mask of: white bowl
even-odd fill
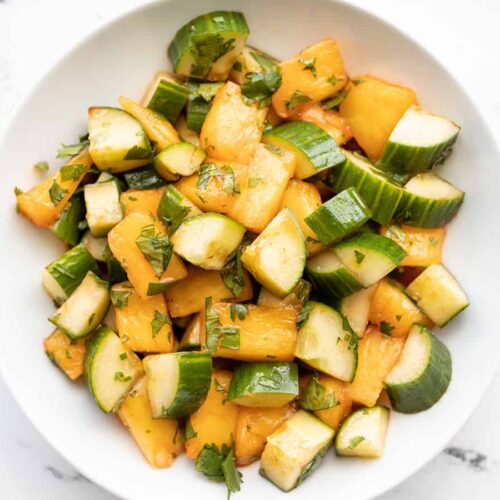
[[[38,229],[14,212],[13,186],[27,188],[41,179],[30,168],[38,160],[52,158],[60,142],[69,143],[86,129],[86,108],[91,105],[115,105],[119,94],[139,98],[154,72],[167,66],[165,48],[177,29],[194,16],[219,7],[244,11],[251,28],[251,43],[283,59],[327,35],[337,39],[350,74],[368,72],[414,87],[424,108],[448,117],[463,125],[461,136],[451,158],[438,171],[467,192],[465,204],[450,227],[444,254],[445,262],[467,291],[473,305],[437,335],[451,348],[454,367],[453,380],[447,393],[433,409],[411,417],[393,413],[384,456],[378,460],[338,459],[331,451],[317,471],[286,498],[312,498],[326,495],[347,500],[372,498],[402,481],[442,449],[475,408],[497,368],[500,339],[497,330],[497,290],[500,277],[497,248],[500,241],[497,202],[500,181],[499,154],[479,111],[462,87],[428,53],[393,27],[351,6],[324,0],[176,0],[148,5],[119,19],[87,38],[51,70],[20,108],[0,144],[2,217],[1,221],[3,330],[0,363],[4,378],[18,402],[40,432],[67,459],[87,477],[121,497],[140,500],[160,499],[177,494],[187,498],[223,499],[224,488],[205,479],[184,456],[178,459],[170,470],[151,470],[129,435],[115,417],[100,412],[83,383],[71,383],[49,363],[42,349],[42,340],[52,329],[46,319],[54,307],[40,286],[40,273],[44,265],[64,250],[48,231]],[[245,482],[237,498],[282,498],[282,493],[258,474],[256,464],[243,470]]]

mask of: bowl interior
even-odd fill
[[[0,366],[8,385],[28,416],[51,444],[88,477],[124,498],[159,499],[175,492],[189,498],[223,499],[224,487],[207,481],[184,456],[178,459],[170,470],[151,470],[115,416],[105,415],[97,408],[83,383],[69,383],[47,360],[40,344],[52,328],[46,319],[54,307],[40,286],[40,272],[44,265],[64,250],[49,232],[37,229],[14,212],[13,186],[27,188],[41,179],[30,167],[39,160],[52,159],[60,143],[69,143],[86,129],[86,108],[91,105],[115,105],[119,94],[139,98],[155,71],[169,67],[164,50],[177,29],[194,16],[216,8],[237,9],[245,13],[251,30],[250,43],[280,58],[289,57],[305,46],[329,35],[337,39],[350,75],[367,72],[414,87],[424,108],[448,117],[462,125],[462,134],[451,158],[437,171],[467,192],[466,201],[457,219],[450,226],[443,258],[470,296],[472,306],[439,334],[453,352],[454,374],[449,391],[433,409],[415,416],[392,415],[384,458],[373,461],[338,459],[331,451],[319,469],[299,488],[288,495],[289,499],[324,495],[326,486],[333,496],[347,500],[370,498],[399,482],[438,452],[460,427],[477,404],[496,368],[500,337],[493,332],[495,314],[492,293],[500,275],[494,260],[500,229],[495,220],[495,195],[499,183],[498,152],[478,110],[450,74],[420,47],[389,25],[351,6],[326,0],[189,0],[154,3],[121,18],[83,42],[48,74],[21,107],[0,145],[0,156],[3,167],[1,240],[4,284],[2,290],[4,329]],[[258,475],[257,464],[243,470],[245,482],[238,498],[281,498],[280,491]]]

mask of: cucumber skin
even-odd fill
[[[350,238],[339,243],[335,248],[350,247],[357,246],[369,250],[375,250],[381,252],[397,265],[402,261],[407,254],[405,250],[390,238],[369,232],[359,232]]]
[[[179,381],[175,398],[164,416],[169,418],[182,417],[186,417],[198,410],[205,400],[211,383],[212,369],[212,359],[210,353],[206,352],[192,352],[174,353],[178,361],[179,371]],[[185,364],[183,358],[190,359]],[[197,366],[193,367],[194,362]]]
[[[182,60],[186,52],[191,50],[192,44],[192,38],[199,38],[225,32],[239,33],[248,35],[250,31],[243,14],[239,12],[225,11],[214,11],[197,17],[193,19],[179,29],[174,37],[167,50],[167,54],[171,62],[175,72],[178,72],[178,67]],[[191,77],[203,80],[207,77],[210,71],[206,74],[195,75],[191,74]],[[224,22],[214,24],[213,19],[218,17],[222,18]]]
[[[72,197],[68,205],[64,210],[58,220],[51,226],[51,231],[59,237],[63,242],[72,247],[78,244],[80,237],[80,230],[78,227],[78,223],[84,218],[85,210],[85,206],[81,196],[77,195]]]
[[[245,363],[235,368],[233,377],[228,392],[228,400],[234,400],[245,396],[246,394],[285,393],[299,395],[298,376],[298,368],[295,363],[281,362],[255,362],[253,363]],[[260,384],[259,380],[265,379],[270,377],[272,373],[279,373],[281,379],[284,383],[275,388],[268,387]]]
[[[187,106],[187,113],[186,118],[187,124],[187,128],[195,132],[200,133],[202,128],[203,123],[211,107],[214,98],[217,92],[223,85],[223,83],[200,83],[195,81],[188,83],[190,90]],[[211,92],[205,91],[203,96],[199,95],[198,91],[202,85]],[[207,100],[205,97],[211,97]]]
[[[354,187],[350,187],[333,197],[305,218],[306,222],[317,235],[324,246],[337,242],[358,230],[370,219],[372,215],[370,210]]]
[[[45,268],[53,277],[57,281],[68,297],[70,296],[83,280],[88,272],[91,271],[98,276],[101,275],[95,260],[87,249],[81,246],[76,246],[52,262]],[[58,271],[59,265],[69,274],[74,277],[71,277],[64,273]]]
[[[430,349],[431,351],[430,358],[424,371],[417,379],[410,382],[399,384],[386,384],[386,388],[394,410],[402,413],[411,414],[427,410],[431,407],[441,398],[448,388],[451,379],[452,371],[452,361],[450,353],[446,345],[439,340],[429,329],[422,325],[417,325],[426,335],[431,345]]]
[[[352,163],[347,156],[345,161],[334,169],[333,169],[328,178],[328,185],[337,193],[342,191],[350,187],[355,187],[360,195],[372,212],[372,218],[377,222],[383,225],[388,225],[391,221],[395,213],[399,203],[403,195],[403,189],[399,185],[395,183],[382,172],[376,172],[377,168],[373,167],[374,171],[373,177],[366,171]],[[382,184],[383,180],[378,177],[381,176],[387,179],[387,183]]]
[[[278,126],[272,129],[263,138],[263,142],[268,143],[274,138],[288,143],[301,152],[307,159],[312,171],[307,176],[300,175],[301,178],[309,177],[322,170],[328,168],[338,165],[345,160],[344,156],[341,152],[333,138],[322,129],[313,123],[305,121],[293,121]]]
[[[458,137],[459,131],[455,135],[447,141],[435,146],[425,147],[412,146],[393,142],[390,140],[386,143],[381,157],[377,163],[377,167],[390,175],[395,174],[403,178],[414,175],[420,172],[431,169],[435,166],[444,162],[447,157],[451,154],[453,147]]]
[[[434,228],[441,227],[448,223],[455,216],[463,202],[465,194],[463,193],[461,197],[453,199],[429,199],[403,190],[403,195],[398,205],[395,215],[395,220],[411,226],[426,228]]]
[[[189,91],[186,85],[176,82],[172,82],[165,79],[161,79],[158,84],[147,106],[148,108],[160,113],[171,123],[175,123],[186,103],[188,99]]]
[[[129,172],[124,172],[124,177],[128,187],[128,189],[135,190],[157,189],[166,185],[166,181],[160,177],[154,168],[150,166],[146,166],[138,169],[135,169]]]
[[[345,267],[336,270],[330,273],[316,273],[308,270],[306,265],[306,273],[313,286],[317,291],[326,295],[327,299],[333,304],[337,301],[362,289],[363,287],[356,279],[352,273]]]

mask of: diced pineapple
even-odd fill
[[[207,151],[209,157],[223,161],[248,163],[253,155],[257,146],[261,139],[265,120],[267,113],[267,108],[260,108],[258,103],[252,104],[245,103],[242,96],[240,86],[232,82],[227,82],[224,86],[220,88],[215,97],[203,124],[200,137],[201,147]]]

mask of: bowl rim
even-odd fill
[[[8,118],[0,130],[0,152],[5,148],[7,135],[12,125],[26,104],[50,76],[55,69],[63,65],[92,38],[103,33],[111,26],[160,4],[165,4],[165,0],[144,0],[142,4],[129,6],[119,13],[99,23],[97,27],[86,32],[80,39],[61,51],[32,83],[11,110]],[[436,57],[427,46],[411,34],[406,33],[396,25],[367,8],[352,3],[348,0],[326,0],[333,4],[340,4],[353,11],[372,19],[401,36],[416,46],[435,64],[441,68],[453,83],[471,103],[481,117],[485,131],[485,135],[497,156],[500,157],[500,134],[496,134],[493,127],[491,115],[483,97],[475,95],[473,100],[464,83],[464,78],[457,78],[447,62]],[[468,399],[474,401],[469,409],[456,418],[446,434],[423,456],[397,476],[394,483],[382,485],[372,492],[370,498],[375,498],[393,489],[414,474],[438,455],[443,449],[443,442],[445,446],[460,430],[473,414],[491,386],[494,379],[500,371],[500,357],[482,387],[475,393],[473,398],[469,395]],[[49,445],[59,454],[76,470],[81,473],[93,483],[109,493],[124,498],[123,493],[107,483],[101,478],[96,478],[81,464],[76,465],[66,452],[63,446],[56,445],[38,422],[35,416],[28,411],[27,404],[15,391],[13,380],[0,363],[0,375],[12,397],[30,423]]]

